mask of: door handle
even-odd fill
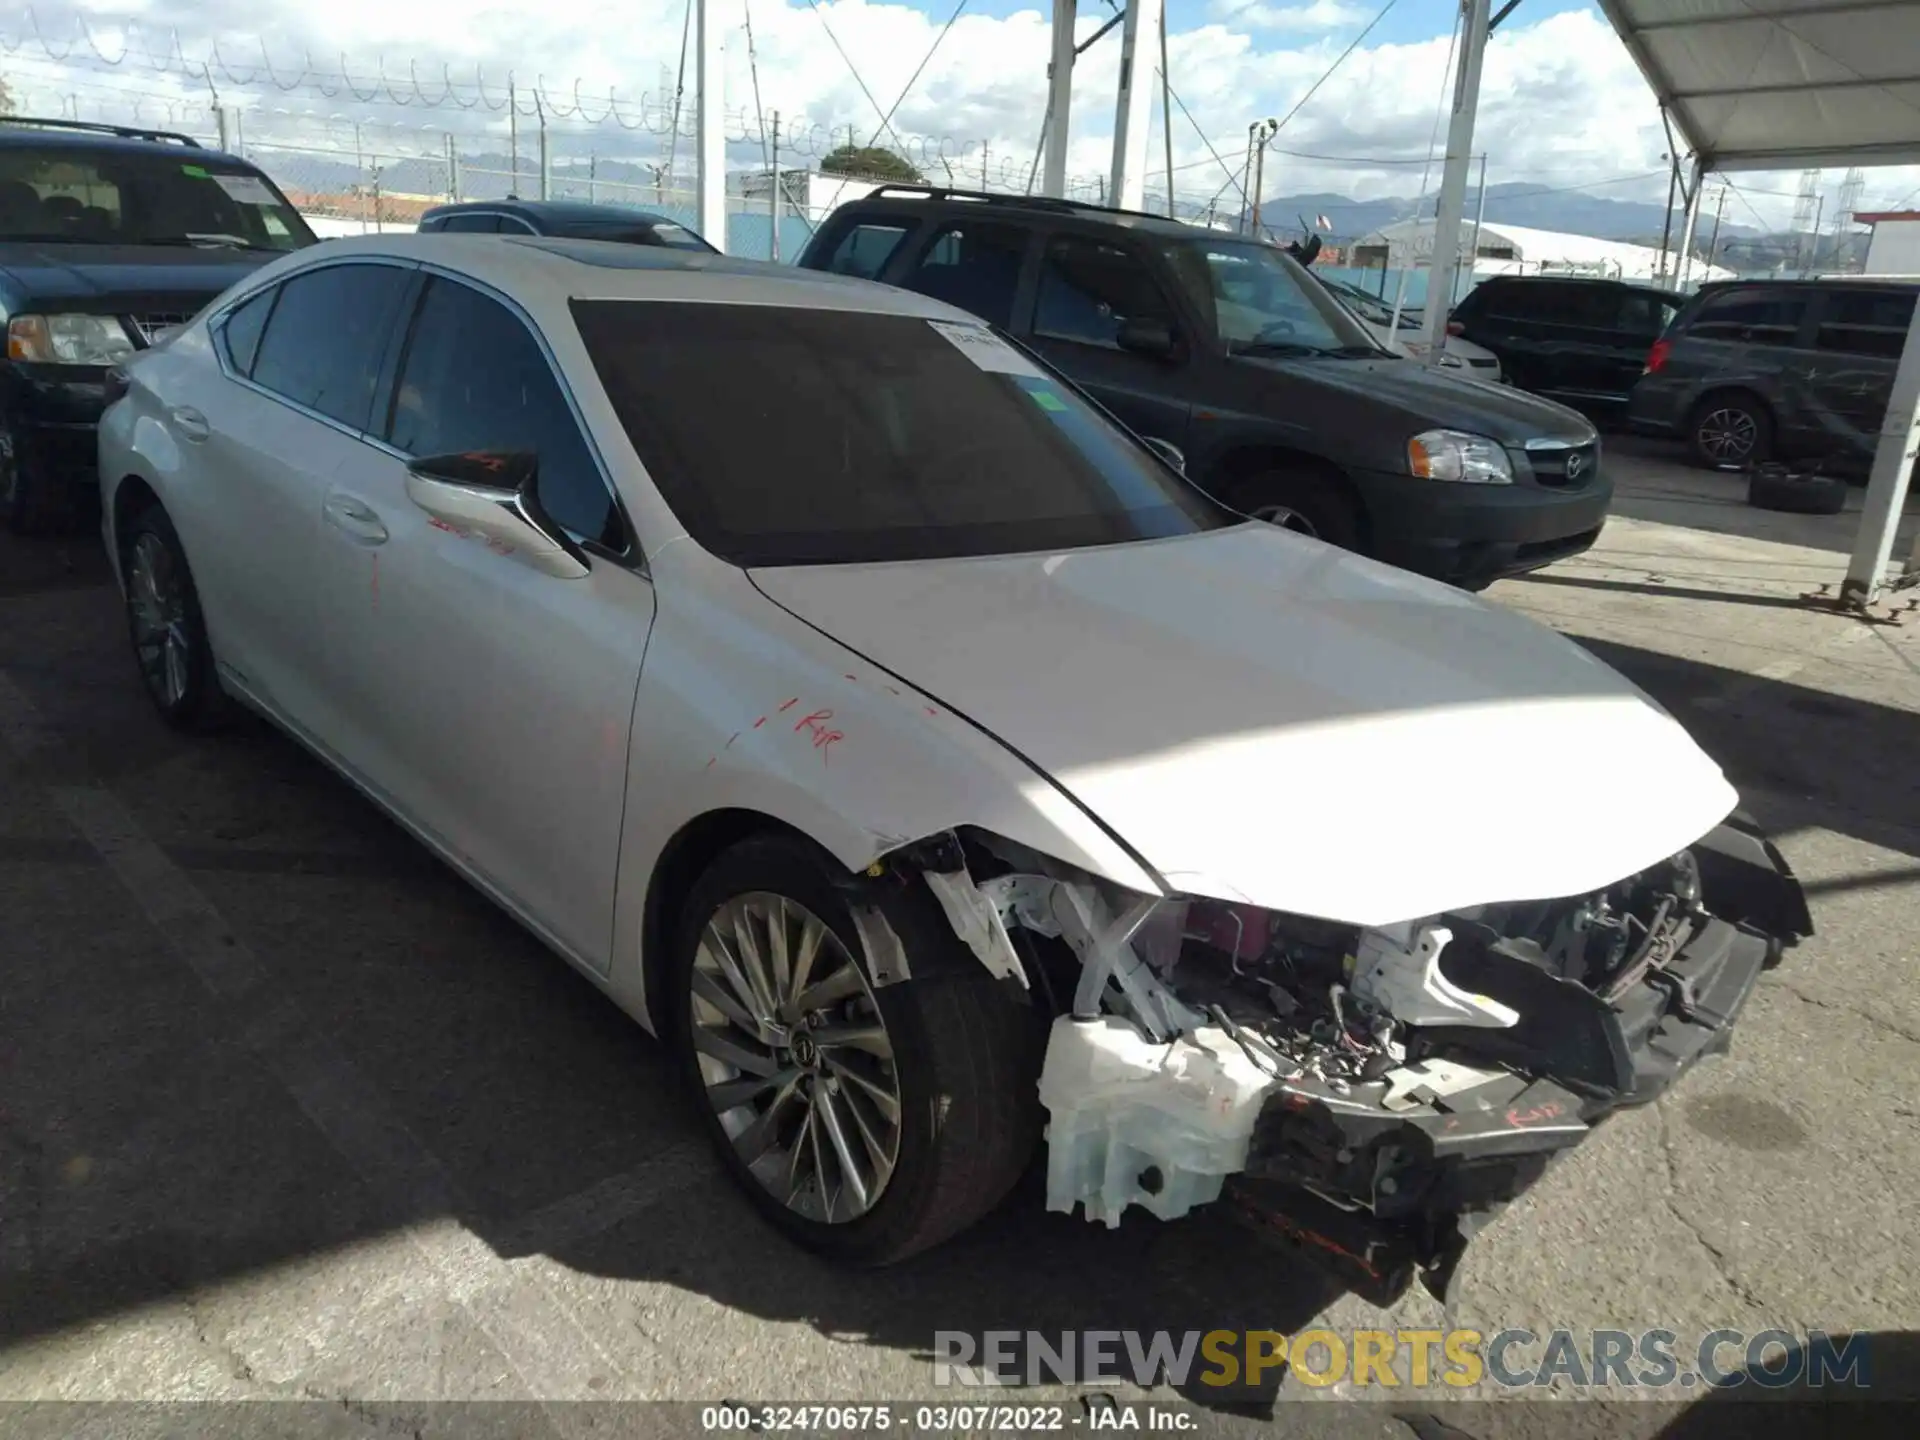
[[[171,418],[177,431],[183,439],[197,443],[205,441],[210,433],[210,427],[204,415],[197,410],[189,407],[180,407],[171,410]]]
[[[390,534],[375,510],[354,496],[340,491],[327,496],[323,504],[323,516],[327,522],[359,543],[372,546],[385,543]]]

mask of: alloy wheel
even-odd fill
[[[0,515],[10,514],[17,501],[19,488],[18,457],[13,435],[10,430],[0,429]]]
[[[1709,412],[1700,422],[1698,433],[1700,448],[1718,464],[1735,464],[1745,460],[1754,452],[1758,438],[1758,426],[1752,415],[1738,407],[1722,407]]]
[[[1309,518],[1296,509],[1282,504],[1271,504],[1258,507],[1249,512],[1250,517],[1278,527],[1315,538],[1320,538],[1318,531]]]
[[[192,645],[185,593],[172,553],[161,538],[149,531],[141,534],[134,544],[128,578],[128,598],[136,655],[144,678],[151,692],[168,710],[179,705],[185,697],[191,676]]]
[[[690,1036],[706,1098],[739,1159],[767,1192],[794,1213],[818,1222],[840,1225],[868,1213],[884,1194],[899,1156],[902,1094],[891,1040],[867,977],[839,938],[819,917],[790,897],[753,891],[730,899],[710,917],[696,946],[689,986]]]

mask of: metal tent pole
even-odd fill
[[[1438,199],[1428,298],[1425,309],[1426,350],[1424,363],[1436,367],[1442,358],[1453,285],[1458,266],[1460,235],[1468,173],[1473,161],[1472,144],[1483,58],[1489,30],[1489,0],[1464,0],[1465,16],[1446,158]]]
[[[1150,42],[1159,25],[1164,0],[1129,0],[1125,13],[1113,145],[1110,192],[1113,206],[1133,210],[1143,210],[1152,96],[1150,81],[1151,66],[1142,67],[1138,61],[1149,52],[1140,44],[1143,32]]]
[[[724,47],[722,24],[710,14],[710,0],[697,0],[696,138],[698,211],[700,229],[705,239],[723,253],[727,250],[725,194]]]
[[[1049,71],[1048,120],[1041,190],[1046,197],[1065,198],[1066,166],[1075,58],[1074,33],[1076,0],[1053,0],[1052,37],[1052,56]]]

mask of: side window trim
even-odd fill
[[[367,441],[370,433],[305,405],[234,370],[227,362],[223,343],[214,346],[217,364],[228,379],[272,401],[353,439]],[[416,262],[380,255],[340,256],[300,267],[277,277],[271,284],[276,293],[267,321],[269,327],[285,286],[294,280],[328,269],[351,265],[380,266],[405,272],[416,272],[422,267]],[[262,285],[222,307],[215,320],[223,329],[229,314],[267,287]],[[384,353],[391,350],[396,321],[389,332]],[[263,325],[262,344],[267,331]]]
[[[271,320],[283,287],[281,282],[276,281],[250,290],[222,308],[210,321],[209,327],[216,341],[213,347],[217,365],[228,378],[251,383],[252,363],[244,373],[232,365],[225,332],[230,319],[239,310],[263,297],[266,301],[266,314],[262,321],[260,337],[256,339],[253,359],[257,362],[259,345]]]
[[[378,404],[383,397],[376,395],[376,411],[382,418],[379,433],[368,432],[359,438],[405,464],[415,458],[389,441],[399,377],[411,348],[429,285],[435,280],[458,285],[502,306],[526,329],[534,341],[563,400],[598,477],[618,517],[626,543],[624,550],[614,551],[590,537],[573,537],[591,552],[647,575],[647,569],[639,538],[595,438],[544,334],[517,301],[482,282],[433,264],[421,264],[419,286],[404,307],[403,326],[397,343],[391,346],[388,365],[383,371],[385,405]]]
[[[854,231],[869,226],[885,228],[899,227],[903,233],[873,279],[878,283],[894,284],[918,264],[924,250],[931,246],[937,234],[937,217],[879,211],[856,213],[832,238],[832,247],[827,253],[828,259]]]

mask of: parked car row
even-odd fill
[[[1308,474],[1300,447],[1342,423],[1373,432],[1343,458],[1377,541],[1405,498],[1439,536],[1486,535],[1490,515],[1597,526],[1604,484],[1571,466],[1596,450],[1586,422],[1531,397],[1387,358],[1345,310],[1275,249],[1082,207],[958,204],[887,196],[822,229],[823,268],[857,252],[904,287],[645,244],[437,233],[344,239],[277,258],[121,367],[98,434],[103,524],[143,685],[166,722],[199,731],[241,704],[305,744],[662,1039],[722,1163],[754,1206],[794,1240],[848,1263],[886,1264],[943,1241],[997,1206],[1044,1144],[1049,1206],[1113,1223],[1135,1206],[1170,1220],[1215,1200],[1383,1305],[1418,1279],[1446,1299],[1471,1234],[1611,1113],[1650,1101],[1726,1039],[1761,970],[1812,928],[1799,885],[1677,722],[1585,650],[1510,611],[1230,508],[1210,488],[1277,505],[1276,476]],[[1607,802],[1558,827],[1517,822],[1511,799],[1562,792],[1570,755],[1608,755]],[[1198,455],[1206,489],[1180,473],[1175,437]]]
[[[1868,277],[1717,281],[1688,296],[1638,284],[1557,277],[1497,277],[1480,283],[1451,312],[1452,329],[1496,354],[1511,382],[1642,434],[1684,442],[1697,464],[1740,470],[1772,460],[1817,460],[1858,475],[1872,461],[1920,286],[1911,281]]]

